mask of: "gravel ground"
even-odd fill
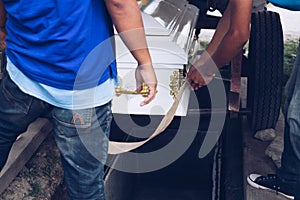
[[[57,188],[62,188],[61,186],[63,178],[63,171],[62,171],[59,153],[54,140],[51,133],[50,133],[40,146],[36,152],[32,157],[29,162],[25,165],[21,171],[15,179],[9,186],[0,196],[0,200],[51,200],[58,199],[62,200],[62,198],[56,197]]]

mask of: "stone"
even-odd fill
[[[257,131],[254,136],[255,138],[260,140],[263,141],[270,141],[274,140],[275,136],[276,138],[276,133],[274,129],[266,129],[258,131]]]
[[[284,144],[283,137],[280,135],[276,137],[266,149],[265,152],[266,155],[272,159],[277,168],[279,168],[281,165],[281,157],[283,150],[283,142]]]

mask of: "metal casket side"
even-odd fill
[[[164,0],[155,0],[141,7],[143,21],[145,28],[146,38],[158,81],[157,94],[155,99],[148,105],[140,107],[140,103],[144,98],[140,95],[133,95],[123,94],[119,96],[114,96],[112,104],[112,109],[113,113],[126,114],[153,115],[165,115],[174,102],[174,95],[179,88],[182,77],[180,74],[188,63],[191,52],[194,36],[194,29],[196,21],[198,17],[198,8],[189,4],[185,1]],[[116,55],[118,67],[118,73],[123,86],[127,90],[135,90],[135,70],[137,63],[124,44],[116,33]],[[187,87],[184,92],[179,105],[176,111],[175,115],[184,117],[187,113],[190,91]],[[174,82],[176,86],[174,88]]]

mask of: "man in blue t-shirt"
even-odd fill
[[[141,106],[146,105],[155,97],[157,82],[146,42],[141,15],[136,0],[125,1],[121,0],[63,0],[59,1],[47,0],[34,1],[30,0],[0,0],[0,42],[1,48],[6,48],[7,66],[3,73],[0,89],[0,170],[3,168],[11,148],[18,135],[25,131],[28,125],[40,116],[49,115],[53,125],[54,136],[60,151],[67,187],[68,199],[105,199],[103,178],[108,146],[108,136],[112,117],[111,112],[111,102],[114,92],[114,80],[117,76],[113,36],[113,24],[124,42],[138,63],[136,70],[136,80],[137,90],[141,90],[142,83],[146,83],[150,91],[148,97],[141,102]]]

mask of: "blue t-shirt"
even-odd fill
[[[61,89],[76,90],[91,88],[96,86],[117,75],[113,39],[113,28],[111,20],[103,0],[61,0],[57,1],[49,0],[2,0],[7,11],[7,20],[6,27],[8,34],[6,39],[7,45],[7,55],[13,64],[25,75],[33,80],[49,86]]]

